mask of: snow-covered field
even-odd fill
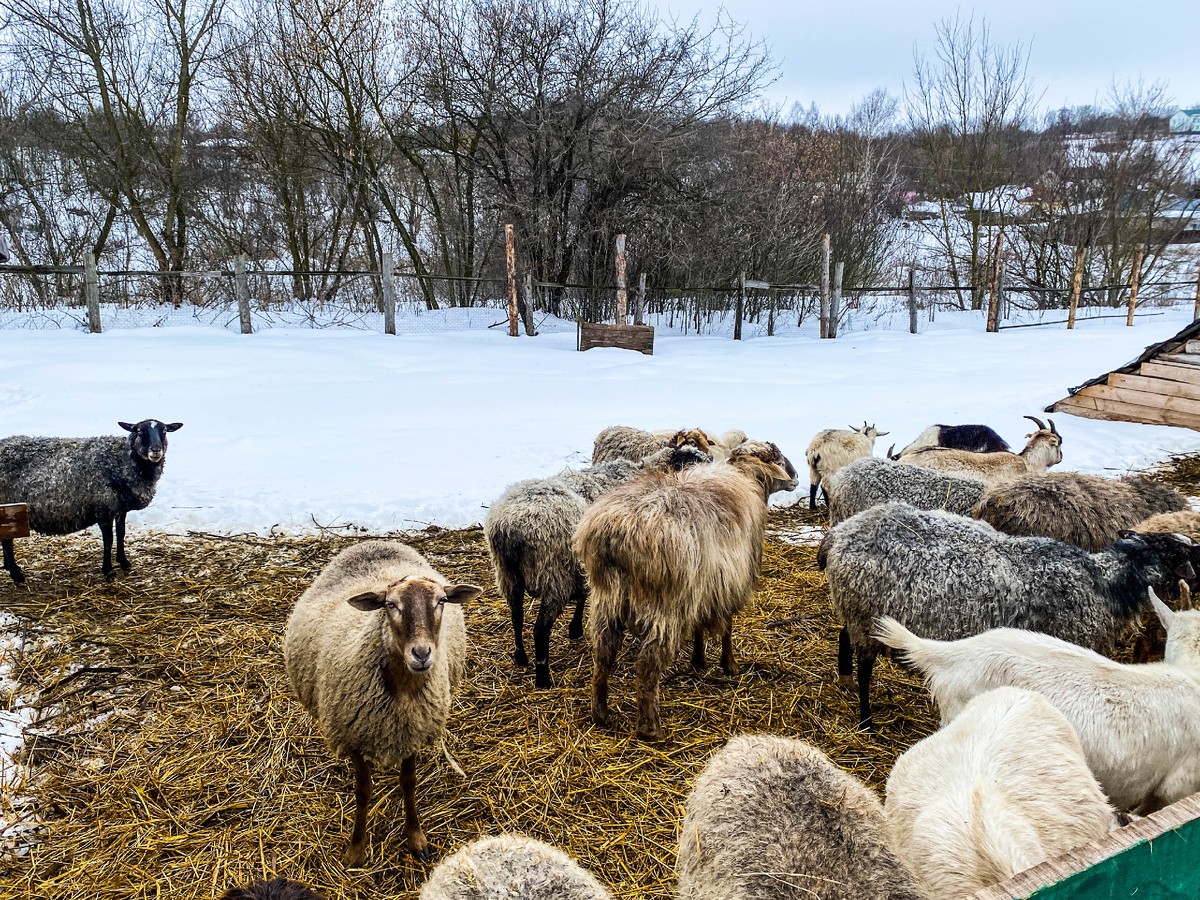
[[[1072,333],[1059,326],[983,334],[977,330],[869,331],[826,342],[799,336],[737,342],[715,337],[659,338],[653,358],[609,348],[576,353],[572,333],[513,339],[496,330],[396,337],[356,330],[276,329],[248,336],[206,327],[116,330],[93,336],[73,331],[0,330],[0,434],[83,435],[118,432],[117,422],[153,417],[186,425],[171,440],[166,469],[155,504],[131,518],[131,526],[170,530],[261,531],[353,523],[374,530],[404,529],[430,523],[453,527],[481,521],[486,507],[510,482],[585,463],[595,434],[606,425],[735,427],[777,443],[802,471],[805,446],[817,429],[867,420],[892,433],[876,447],[880,455],[894,439],[900,446],[933,422],[987,422],[1018,446],[1031,424],[1022,417],[1065,395],[1067,388],[1129,360],[1146,345],[1171,335],[1190,320],[1189,306],[1139,320],[1133,329],[1117,318],[1086,323]],[[1200,435],[1188,430],[1058,417],[1067,468],[1114,474],[1159,460],[1170,452],[1200,450]]]

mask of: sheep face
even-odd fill
[[[1174,533],[1147,533],[1123,531],[1113,547],[1121,547],[1132,555],[1147,560],[1146,575],[1152,587],[1160,593],[1169,593],[1180,579],[1190,592],[1196,590],[1198,582],[1197,566],[1200,566],[1200,545],[1185,535]]]
[[[744,472],[759,481],[768,497],[774,492],[795,490],[798,484],[797,472],[791,463],[773,443],[747,440],[730,453],[729,463],[736,466]]]
[[[444,603],[463,603],[477,598],[482,592],[482,588],[467,584],[443,586],[430,579],[419,577],[406,577],[389,585],[384,592],[367,592],[348,598],[347,602],[355,608],[367,612],[384,609],[389,628],[387,632],[390,656],[395,660],[402,661],[410,673],[418,676],[426,674],[433,665],[441,628]]]
[[[182,429],[182,423],[167,424],[155,419],[149,419],[133,424],[118,421],[119,426],[130,434],[130,445],[134,458],[156,465],[164,460],[168,442],[165,434]]]
[[[668,439],[667,446],[673,448],[679,448],[686,445],[693,446],[702,453],[711,455],[711,443],[709,437],[702,429],[687,429],[678,431]]]

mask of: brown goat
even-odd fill
[[[662,738],[657,689],[663,671],[686,636],[694,639],[693,665],[703,666],[703,635],[716,632],[722,639],[721,667],[732,675],[737,669],[732,646],[732,616],[749,604],[759,577],[768,498],[775,491],[796,489],[796,470],[774,445],[750,441],[737,448],[726,463],[693,467],[679,472],[647,474],[614,490],[589,509],[576,530],[574,546],[587,574],[592,594],[591,632],[594,658],[592,716],[596,724],[608,725],[608,679],[626,628],[643,638],[635,669],[638,680],[638,736],[649,741]]]

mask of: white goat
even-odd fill
[[[1025,416],[1038,424],[1038,430],[1030,434],[1026,445],[1019,454],[1004,451],[980,453],[956,449],[933,448],[921,450],[901,456],[898,461],[903,464],[932,469],[991,484],[1012,479],[1029,474],[1044,474],[1048,468],[1061,462],[1063,458],[1061,448],[1062,440],[1051,419],[1048,427],[1035,417]]]
[[[858,459],[872,456],[875,439],[891,432],[877,432],[875,425],[868,425],[865,421],[861,429],[850,426],[849,430],[837,429],[825,429],[816,434],[807,448],[806,457],[810,472],[810,509],[815,508],[818,488],[824,486],[829,478],[839,470]],[[828,503],[828,491],[825,496]]]

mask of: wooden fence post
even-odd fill
[[[915,268],[909,267],[907,290],[908,296],[909,322],[909,329],[911,334],[917,334],[917,293],[915,283]]]
[[[644,325],[644,313],[646,293],[646,272],[639,273],[637,295],[634,307],[634,324],[641,326]]]
[[[88,311],[89,332],[94,333],[101,333],[102,329],[101,325],[99,300],[100,296],[96,254],[89,251],[84,254],[84,277],[85,299]]]
[[[381,255],[381,282],[383,299],[384,329],[386,334],[396,335],[396,291],[394,275],[394,265],[393,254],[389,251],[384,251]]]
[[[829,338],[830,287],[831,235],[827,233],[822,236],[822,251],[819,320],[819,338]]]
[[[626,277],[626,257],[625,248],[626,234],[616,234],[616,255],[615,259],[616,273],[616,325],[628,325],[628,311]]]
[[[517,296],[515,258],[515,243],[513,227],[511,224],[505,224],[505,243],[507,267],[508,296],[509,336],[518,337]]]
[[[744,308],[746,285],[746,280],[744,271],[739,274],[736,297],[734,331],[733,339],[741,341],[742,337],[742,325],[744,312]]]
[[[1069,307],[1067,326],[1068,330],[1074,329],[1078,304],[1080,298],[1086,249],[1085,245],[1080,244],[1076,251],[1075,264],[1072,281],[1072,288]]]
[[[534,300],[532,276],[530,272],[526,272],[524,278],[524,322],[526,334],[531,337],[538,335],[533,321],[534,309]]]
[[[993,267],[987,317],[986,332],[995,334],[999,329],[1000,281],[1002,265],[1001,253],[1002,249],[1003,234],[1001,230],[997,234],[993,257]]]
[[[1197,282],[1194,312],[1194,319],[1200,319],[1200,267],[1197,268]]]
[[[844,268],[844,262],[839,261],[835,267],[830,306],[830,314],[828,330],[828,335],[831,339],[837,337],[839,321],[841,313],[841,299]]]
[[[247,271],[247,254],[239,253],[234,256],[234,269],[235,291],[238,305],[240,324],[242,334],[251,334],[252,330]]]
[[[1143,259],[1144,246],[1141,242],[1136,245],[1133,264],[1130,293],[1128,307],[1127,326],[1133,326],[1134,322],[1135,307],[1138,291],[1140,276],[1140,271]]]

